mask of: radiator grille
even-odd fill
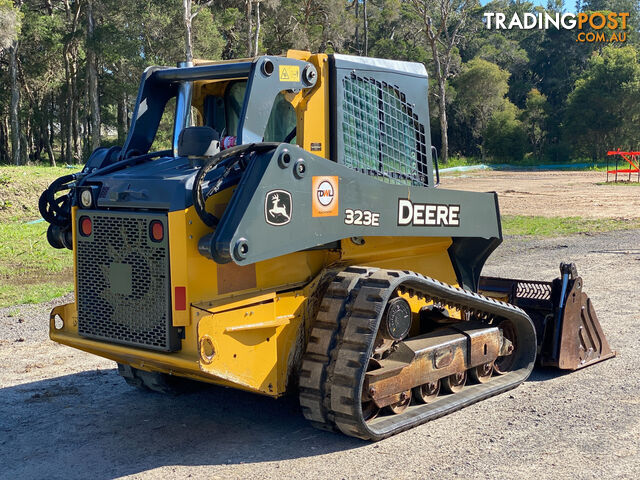
[[[175,330],[171,325],[168,244],[166,237],[160,242],[153,242],[149,237],[150,221],[160,221],[163,225],[163,231],[167,232],[167,216],[163,215],[79,211],[78,222],[88,216],[92,222],[92,233],[88,237],[77,234],[78,328],[81,336],[164,351],[176,350]]]
[[[406,100],[405,94],[396,87],[372,78],[365,78],[354,75],[343,78],[343,112],[342,125],[344,148],[344,164],[360,172],[375,176],[380,180],[390,183],[424,185],[428,182],[427,147],[424,127]]]

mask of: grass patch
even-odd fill
[[[43,166],[0,166],[0,222],[23,222],[40,218],[38,207],[38,199],[43,190],[58,177],[80,171],[83,166],[73,166],[72,168]]]
[[[548,217],[536,216],[504,215],[502,218],[503,233],[509,235],[523,235],[551,237],[583,233],[597,233],[618,230],[640,229],[640,219],[587,219],[580,217]]]
[[[46,283],[30,284],[25,286],[5,285],[0,286],[0,308],[14,305],[46,302],[50,300],[64,295],[73,290],[73,283],[69,281],[60,283]]]
[[[489,162],[483,162],[481,158],[477,157],[449,156],[446,163],[439,161],[439,168],[447,168],[465,166],[469,166],[485,164]]]
[[[15,222],[2,222],[0,226],[0,307],[23,303],[36,303],[46,301],[69,292],[73,289],[72,265],[73,261],[72,252],[66,249],[57,250],[51,247],[46,240],[47,223],[26,224]]]
[[[624,181],[620,181],[616,182],[610,181],[612,182],[597,182],[596,185],[609,186],[623,186],[638,187],[640,186],[640,182],[636,181],[634,182]]]
[[[533,158],[526,158],[520,161],[509,161],[490,158],[483,160],[479,157],[450,156],[445,164],[439,160],[439,166],[441,169],[454,167],[482,165],[509,165],[515,168],[530,167],[535,167],[541,165],[551,165],[558,164],[567,165],[566,169],[558,169],[559,171],[563,170],[590,171],[606,171],[607,167],[606,163],[582,159],[567,159],[563,161],[538,160]],[[571,168],[571,165],[582,165],[578,168]],[[613,168],[610,165],[609,169]]]

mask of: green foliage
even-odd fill
[[[0,50],[9,48],[12,42],[17,38],[20,31],[22,14],[19,9],[15,7],[13,0],[0,0]]]
[[[461,73],[456,79],[455,86],[457,91],[456,102],[458,106],[458,116],[470,125],[474,137],[481,140],[481,152],[484,160],[486,154],[485,147],[488,140],[492,142],[492,151],[502,158],[504,148],[497,148],[497,144],[506,143],[510,146],[515,138],[513,134],[517,120],[508,118],[508,115],[515,116],[516,108],[505,98],[508,90],[508,79],[510,74],[496,65],[480,58],[475,58],[465,64]]]
[[[508,83],[509,73],[491,62],[479,58],[475,58],[464,65],[462,72],[455,81],[455,86],[458,93],[456,99],[460,109],[460,116],[471,122],[475,135],[480,136],[492,114],[504,104],[505,96],[508,90]]]
[[[640,65],[637,51],[631,47],[615,48],[609,45],[598,55],[594,55],[590,60],[587,67],[576,82],[574,91],[568,96],[566,116],[566,135],[570,137],[577,153],[588,155],[595,159],[603,156],[607,150],[618,148],[627,149],[637,149],[638,135],[640,127],[640,115],[634,106],[640,105]]]
[[[518,109],[514,105],[507,101],[504,104],[502,109],[494,112],[484,132],[485,144],[487,153],[502,161],[513,161],[517,162],[522,160],[526,152],[527,138],[522,122],[518,118]]]
[[[522,112],[521,117],[522,122],[535,156],[540,160],[547,132],[546,125],[549,107],[546,96],[534,88],[528,93],[526,101],[526,109]]]
[[[431,77],[429,95],[432,144],[440,144],[439,91],[424,12],[438,24],[447,10],[446,29],[440,32],[435,51],[444,52],[449,38],[456,37],[451,47],[444,90],[450,154],[500,161],[522,158],[563,162],[579,157],[602,158],[602,152],[615,147],[640,148],[640,114],[629,105],[638,105],[638,58],[640,50],[640,3],[636,0],[583,0],[580,10],[630,12],[626,43],[607,44],[576,42],[576,30],[489,30],[483,27],[483,11],[502,12],[509,18],[514,14],[563,11],[567,5],[555,0],[542,7],[532,1],[494,0],[481,7],[477,0],[307,0],[260,0],[258,9],[256,0],[217,0],[200,10],[192,25],[193,57],[213,60],[245,57],[253,53],[259,9],[258,54],[283,54],[289,49],[308,49],[315,52],[334,52],[424,62]],[[88,0],[60,2],[21,0],[19,10],[13,0],[0,0],[0,162],[7,161],[11,150],[9,112],[11,99],[9,71],[9,44],[19,30],[17,64],[20,99],[20,130],[30,161],[50,161],[46,140],[57,161],[80,162],[88,157],[91,111],[88,92],[88,60],[95,51],[103,144],[123,144],[142,72],[148,65],[174,65],[185,58],[183,2],[174,0],[92,0],[95,29],[92,37],[88,30]],[[164,122],[158,144],[170,142],[170,122]],[[462,10],[469,13],[459,30],[453,31]],[[193,0],[193,9],[209,3],[205,0]]]

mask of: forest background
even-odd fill
[[[31,162],[81,164],[95,147],[124,143],[142,70],[149,65],[173,65],[188,58],[229,59],[265,54],[283,54],[289,49],[342,53],[423,62],[429,72],[432,143],[438,147],[441,163],[450,163],[452,157],[468,157],[490,162],[531,163],[603,160],[607,150],[618,148],[640,150],[640,2],[636,0],[578,0],[574,5],[552,0],[543,7],[537,2],[497,0],[483,4],[476,0],[0,0],[0,163],[23,165]],[[629,12],[625,42],[578,42],[576,30],[488,30],[483,22],[483,12],[519,13],[542,12]]]

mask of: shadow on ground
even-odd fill
[[[536,366],[528,378],[526,382],[540,382],[554,379],[565,375],[573,371],[567,370],[562,370],[558,368],[548,367],[542,367]]]
[[[303,418],[295,395],[276,400],[236,390],[213,386],[205,386],[197,391],[180,395],[164,395],[140,390],[127,386],[115,369],[88,371],[0,389],[0,463],[7,478],[32,478],[46,475],[50,478],[81,478],[104,479],[134,474],[172,465],[203,465],[208,466],[275,461],[308,457],[363,447],[369,443],[352,438],[314,429]],[[557,369],[536,368],[528,381],[538,382],[553,379],[565,373]]]
[[[365,446],[365,442],[344,436],[314,429],[303,419],[295,396],[277,400],[235,390],[211,386],[196,392],[173,396],[141,391],[127,386],[114,370],[99,370],[79,373],[0,389],[0,463],[7,478],[33,478],[41,475],[101,479],[133,474],[168,465],[213,465],[264,462],[313,456]]]

